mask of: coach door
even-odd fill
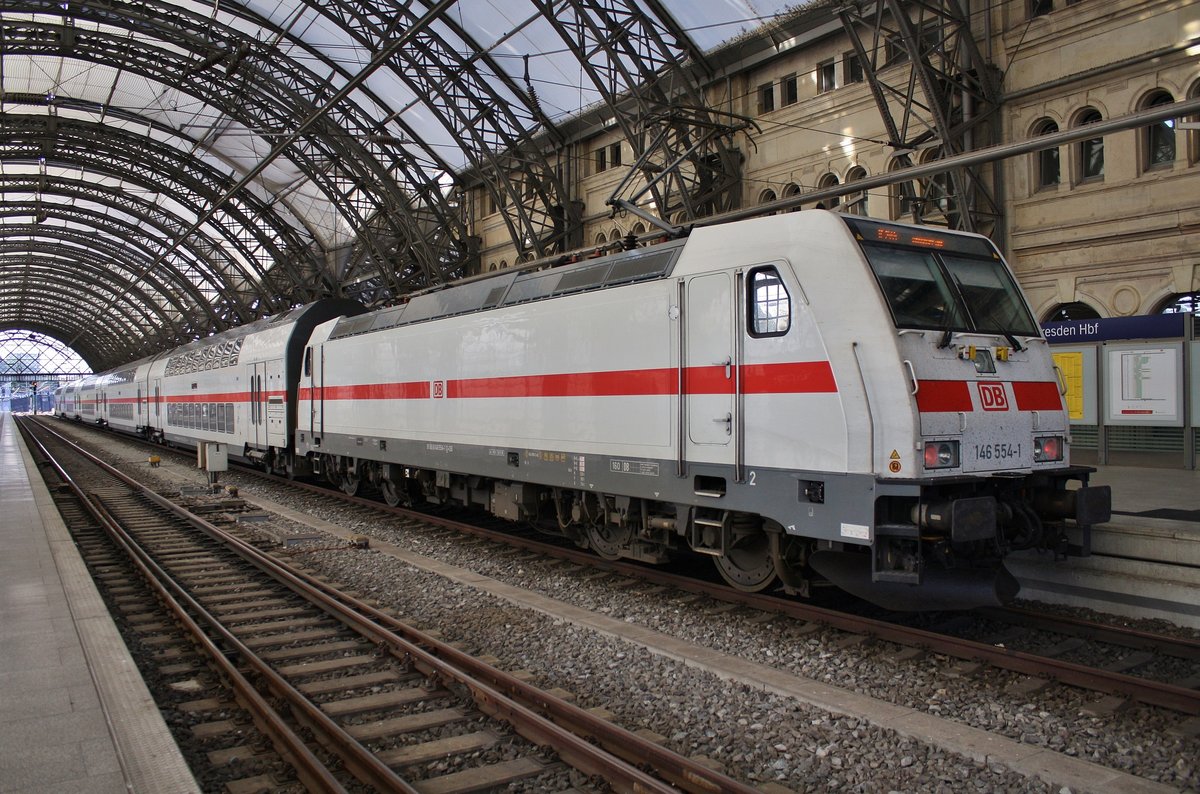
[[[266,363],[255,363],[248,365],[247,370],[249,378],[249,430],[246,438],[250,444],[258,448],[266,447],[266,440],[267,426],[265,412]]]
[[[735,338],[733,273],[717,273],[697,277],[686,283],[685,317],[686,337],[684,344],[683,405],[686,417],[687,443],[686,459],[698,462],[734,463],[738,428],[736,396],[739,390],[739,365]]]
[[[266,429],[266,440],[268,444],[279,447],[287,446],[287,407],[285,399],[284,365],[281,358],[265,362],[264,402]]]

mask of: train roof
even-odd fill
[[[503,272],[464,284],[416,296],[406,304],[339,320],[330,338],[334,339],[457,315],[638,282],[669,277],[686,241],[675,240],[648,247],[540,270]]]

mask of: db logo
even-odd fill
[[[435,399],[441,399],[445,397],[445,382],[440,380],[431,382],[431,396]]]
[[[997,383],[978,383],[977,385],[980,397],[980,402],[984,411],[1009,411],[1008,401],[1003,384]]]

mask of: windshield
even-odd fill
[[[939,252],[907,249],[892,246],[864,245],[863,249],[875,273],[898,327],[1038,336],[1039,332],[1014,282],[1001,261]]]
[[[988,333],[1004,333],[1037,336],[1039,332],[1011,276],[1001,261],[969,258],[947,254],[940,257],[954,280],[973,320],[975,330]]]

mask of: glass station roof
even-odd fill
[[[572,120],[667,77],[677,85],[701,54],[786,12],[783,3],[752,0],[448,0],[396,4],[351,0],[251,0],[239,3],[120,0],[93,3],[4,0],[0,7],[0,326],[45,332],[74,348],[94,367],[110,366],[359,284],[371,284],[376,303],[462,274],[471,252],[462,191],[466,179],[495,174],[499,192],[536,178],[544,208],[563,202],[538,136],[554,138]],[[553,248],[549,210],[506,219],[515,239],[531,240],[534,254]],[[524,173],[510,184],[504,175],[516,168]]]

